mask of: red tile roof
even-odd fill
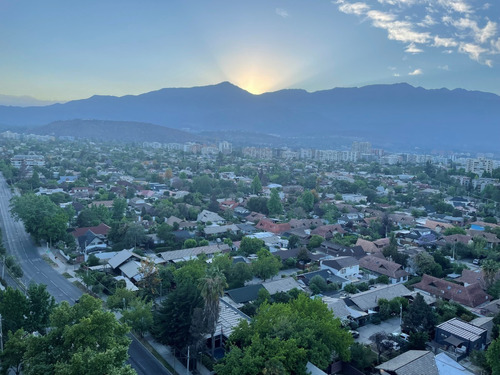
[[[83,235],[88,231],[91,230],[94,234],[98,234],[106,236],[111,228],[112,227],[110,227],[103,223],[102,223],[97,226],[91,227],[84,227],[75,229],[72,233],[72,235],[76,238],[77,238]]]
[[[256,228],[257,228],[264,231],[271,232],[276,234],[280,234],[285,232],[291,229],[291,227],[289,223],[282,223],[278,224],[271,221],[267,219],[261,219],[257,225],[256,224]]]
[[[467,287],[431,276],[424,274],[421,281],[413,286],[415,289],[419,289],[436,297],[457,302],[470,307],[475,307],[489,301],[491,297],[482,290],[478,282]]]

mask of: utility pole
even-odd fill
[[[188,344],[187,360],[186,373],[186,375],[189,375],[189,369],[190,353],[190,348]]]
[[[4,353],[3,352],[3,348],[4,350],[3,343],[3,335],[2,320],[2,316],[0,313],[0,352]]]

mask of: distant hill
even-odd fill
[[[158,125],[146,123],[118,121],[94,120],[68,120],[66,121],[58,121],[32,129],[29,132],[34,134],[60,136],[72,136],[76,138],[92,139],[104,141],[115,141],[131,143],[136,142],[182,143],[190,141],[199,141],[205,138],[190,133]]]
[[[389,85],[375,85],[358,88],[338,88],[310,93],[303,90],[285,90],[259,95],[253,95],[225,81],[217,85],[188,88],[169,88],[134,96],[94,96],[90,98],[42,107],[10,107],[0,106],[0,124],[21,126],[36,126],[59,120],[82,119],[146,122],[194,132],[228,131],[265,133],[293,139],[326,140],[361,138],[386,148],[409,147],[470,150],[497,151],[500,137],[500,97],[493,94],[474,91],[439,89],[431,90],[413,87],[405,83]]]

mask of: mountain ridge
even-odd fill
[[[498,146],[494,139],[500,139],[500,96],[490,93],[460,89],[428,89],[412,86],[405,82],[389,85],[381,84],[358,87],[336,88],[311,92],[299,89],[289,89],[254,95],[227,81],[214,85],[185,88],[165,88],[137,95],[113,96],[93,96],[89,98],[41,107],[10,107],[0,106],[0,123],[16,126],[39,126],[60,120],[87,119],[148,123],[169,127],[173,129],[186,129],[192,132],[211,131],[250,131],[289,137],[333,137],[337,135],[359,137],[381,145],[392,144],[431,148],[440,147],[444,144],[466,150],[497,150]]]

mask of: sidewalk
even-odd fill
[[[184,365],[177,359],[171,351],[170,347],[166,346],[155,341],[151,334],[147,333],[144,338],[156,351],[174,370],[174,375],[176,373],[180,375],[192,375],[192,372],[188,371]],[[78,281],[83,284],[82,280],[79,279],[75,272],[75,265],[68,264],[65,258],[60,256],[56,256],[55,252],[60,251],[52,249],[49,250],[45,247],[38,247],[39,255],[48,257],[53,264],[50,265],[60,273],[63,274],[67,273],[73,277],[67,279],[69,282]]]

